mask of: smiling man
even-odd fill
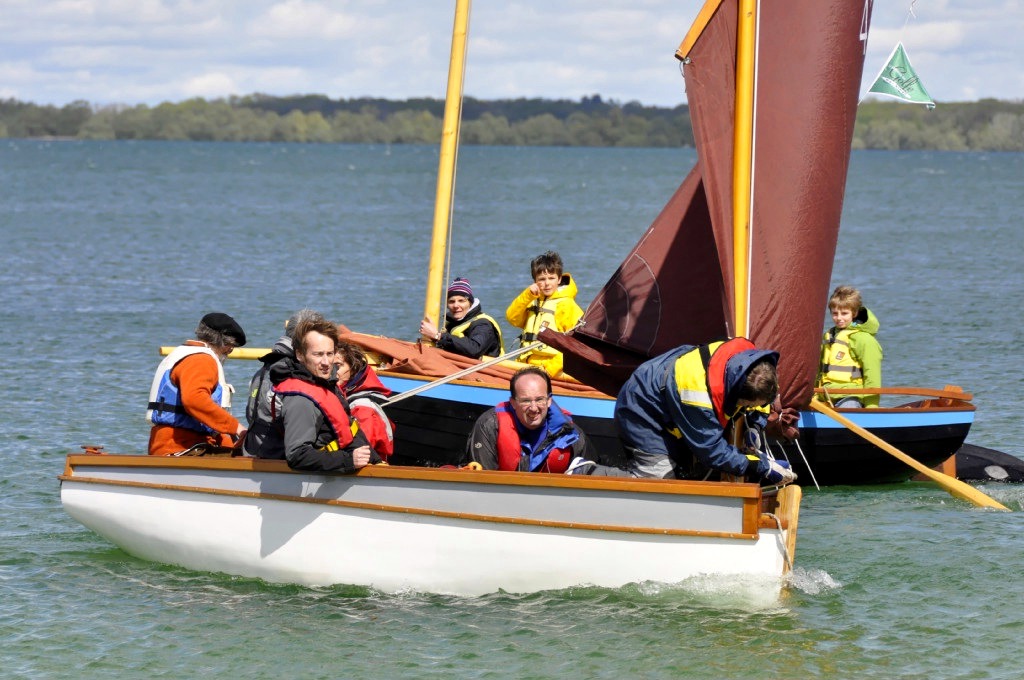
[[[528,367],[517,372],[510,381],[510,399],[483,413],[477,420],[469,437],[466,454],[469,460],[479,463],[484,469],[495,470],[564,473],[575,458],[592,459],[595,453],[585,435],[572,420],[569,414],[557,406],[552,397],[550,377],[542,368]]]
[[[285,459],[291,468],[312,471],[352,472],[369,464],[382,462],[369,446],[367,440],[350,414],[349,406],[332,373],[336,361],[337,345],[337,326],[319,316],[300,321],[295,329],[293,341],[294,357],[287,357],[270,367],[270,379],[273,385],[272,427],[255,453],[257,457]]]

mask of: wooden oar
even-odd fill
[[[542,346],[542,342],[534,342],[500,356],[440,378],[390,397],[383,405],[389,405],[428,390],[434,387],[439,386],[510,359]]]
[[[842,424],[850,430],[921,473],[944,488],[948,492],[954,496],[972,503],[977,506],[1010,511],[1008,508],[975,488],[961,481],[932,469],[921,463],[850,420],[820,401],[812,400],[810,404],[811,408],[833,419]]]

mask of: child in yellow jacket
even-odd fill
[[[513,300],[506,311],[506,318],[512,325],[524,330],[519,339],[523,345],[534,342],[542,327],[563,333],[573,328],[583,315],[583,311],[574,300],[578,289],[570,274],[563,272],[563,261],[555,251],[548,251],[531,260],[531,274],[534,282]],[[543,345],[518,358],[519,360],[542,368],[552,377],[558,377],[562,374],[563,354],[547,346]]]

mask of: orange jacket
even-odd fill
[[[191,416],[221,434],[205,435],[196,431],[164,425],[154,425],[150,431],[149,455],[168,455],[182,451],[200,443],[229,447],[233,445],[232,437],[238,429],[239,421],[213,400],[211,395],[217,386],[219,374],[215,359],[205,354],[194,354],[181,360],[171,371],[171,380],[179,389],[183,405]]]

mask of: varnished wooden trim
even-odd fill
[[[200,487],[106,479],[74,475],[62,475],[59,479],[63,482],[69,482],[128,488],[137,488],[234,497],[305,503],[402,514],[420,515],[481,522],[617,533],[677,536],[690,536],[752,540],[758,537],[757,532],[745,533],[619,526],[506,517],[446,511],[329,499],[308,498],[288,495],[232,490],[211,489]],[[747,528],[747,518],[753,506],[745,502],[743,526]]]
[[[973,395],[951,386],[941,390],[926,388],[891,386],[878,388],[825,388],[819,387],[814,389],[815,394],[836,394],[841,395],[858,394],[921,396],[967,402],[973,400]]]
[[[348,475],[361,477],[528,487],[589,489],[713,497],[728,497],[759,502],[761,491],[757,484],[653,479],[639,479],[595,476],[570,476],[557,474],[428,468],[380,465],[368,466]],[[290,469],[285,461],[242,457],[176,457],[111,454],[68,454],[64,476],[71,478],[77,476],[76,467],[111,467],[246,471],[333,476],[338,474],[304,472]]]
[[[786,541],[785,546],[789,558],[784,565],[784,574],[790,571],[795,560],[795,555],[799,517],[799,510],[802,497],[802,489],[795,485],[789,485],[780,490],[778,497],[779,505],[777,512],[781,525],[787,532],[785,536]]]
[[[781,527],[784,531],[789,528],[788,522],[784,519],[780,518],[781,521],[778,524],[774,518],[767,514],[760,514],[757,525],[759,529],[778,529],[781,523]]]

